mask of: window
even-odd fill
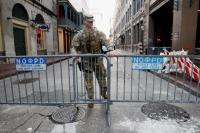
[[[75,24],[79,25],[78,24],[78,19],[77,21],[78,15],[76,12],[75,17]]]
[[[26,21],[28,21],[29,17],[28,19],[28,14],[25,8],[20,4],[15,4],[12,11],[12,16],[19,19]]]
[[[36,28],[36,32],[37,36],[36,34],[37,42],[37,49],[40,50],[45,50],[46,49],[45,44],[46,35],[46,31],[43,31],[39,29],[41,28]],[[35,20],[36,23],[39,24],[45,24],[45,22],[43,16],[39,14],[37,14]]]
[[[136,3],[135,0],[133,0],[133,15],[135,15],[135,14],[136,10],[135,12],[136,7]]]
[[[71,10],[69,6],[67,9],[67,16],[69,20],[70,18]]]
[[[77,14],[77,23],[80,27],[81,24],[80,23],[80,14]]]
[[[73,21],[73,17],[74,13],[73,12],[73,8],[71,11],[70,20]]]
[[[63,5],[60,5],[59,8],[59,18],[61,19],[65,19],[65,10]]]

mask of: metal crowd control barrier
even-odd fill
[[[170,103],[200,103],[199,95],[200,96],[199,78],[196,78],[196,82],[194,79],[195,76],[199,77],[199,70],[197,66],[199,66],[198,63],[199,56],[172,56],[140,55],[118,55],[110,57],[112,66],[111,71],[111,102],[153,102],[166,101]],[[143,57],[141,58],[150,57],[163,57],[163,62],[160,70],[142,70],[132,69],[133,63],[133,57]]]
[[[47,59],[47,63],[46,70],[38,71],[16,71],[16,59],[21,58],[28,58],[30,56],[22,57],[24,56],[12,57],[0,57],[3,61],[0,62],[0,79],[1,77],[0,84],[1,91],[0,104],[33,104],[54,105],[68,103],[70,103],[70,95],[69,93],[72,87],[72,82],[71,78],[72,74],[72,69],[70,66],[72,56],[65,55],[67,56],[35,56],[30,58],[35,58],[39,57]],[[24,65],[27,65],[29,63],[24,62]]]
[[[108,124],[109,109],[110,89],[110,64],[107,56],[101,55],[87,54],[89,55],[72,55],[50,56],[39,56],[31,57],[27,56],[9,57],[1,56],[0,59],[0,104],[25,104],[46,105],[51,106],[55,105],[74,104],[87,104],[91,103],[98,104],[105,104],[106,114],[106,119]],[[100,70],[94,65],[99,59],[105,62],[106,64],[105,68],[107,69],[104,74],[105,74],[107,85],[107,99],[103,99],[100,94],[100,90],[97,79],[101,79],[101,73],[98,78],[94,78],[93,84],[94,84],[94,99],[88,99],[85,82],[83,74],[84,72],[79,70],[77,63],[78,59],[87,59],[89,64],[95,66],[91,69],[93,69],[93,73],[99,73],[104,70]],[[47,62],[45,63],[47,64],[46,69],[41,71],[36,70],[16,71],[17,63],[16,59],[21,59],[21,63],[20,69],[28,69],[27,67],[37,67],[41,64],[35,64],[31,66],[29,62],[29,59],[31,63],[36,58],[45,58]],[[84,74],[89,76],[89,71]]]
[[[96,104],[105,104],[106,112],[106,121],[107,125],[110,125],[110,98],[110,78],[111,73],[110,72],[111,67],[110,61],[107,56],[103,55],[87,54],[85,55],[78,55],[72,59],[73,77],[73,87],[74,89],[72,93],[73,97],[74,98],[69,98],[71,99],[71,103],[78,104],[91,104],[89,103]],[[93,88],[93,90],[92,94],[93,98],[89,100],[89,93],[92,93],[86,89],[88,84],[92,84]],[[101,94],[103,90],[103,86],[107,88],[106,99],[103,98],[103,94]],[[78,66],[78,62],[80,63]]]
[[[199,103],[200,90],[199,83],[199,69],[197,69],[199,56],[157,56],[153,55],[149,56],[143,55],[119,55],[111,56],[86,54],[88,55],[73,55],[51,56],[36,56],[39,57],[43,57],[47,59],[47,66],[45,71],[16,71],[16,58],[24,58],[22,57],[10,57],[0,56],[0,104],[32,104],[47,105],[82,104],[94,103],[95,104],[105,104],[107,125],[110,125],[110,104],[113,102],[149,102],[166,101],[170,103]],[[162,65],[162,70],[137,70],[133,69],[133,57],[139,57],[143,58],[148,57],[163,57],[164,61]],[[92,66],[93,72],[85,71],[85,75],[91,77],[91,72],[94,78],[90,80],[93,81],[93,99],[88,99],[88,93],[86,89],[86,83],[84,77],[84,72],[79,70],[77,63],[77,59],[87,60],[88,66]],[[101,87],[98,86],[102,75],[95,74],[101,72],[96,66],[97,60],[103,60],[106,71],[107,92],[108,98],[104,100],[101,95]],[[168,59],[167,63],[164,59]],[[189,58],[191,62],[188,61]]]

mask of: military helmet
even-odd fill
[[[93,22],[94,20],[94,16],[90,14],[84,14],[84,20],[91,21]]]

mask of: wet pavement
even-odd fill
[[[141,109],[144,103],[116,103],[111,106],[111,127],[106,127],[105,116],[105,105],[97,105],[92,109],[88,109],[87,106],[81,105],[85,112],[85,116],[80,121],[72,123],[66,124],[58,124],[53,121],[50,117],[52,113],[59,109],[58,107],[40,106],[26,106],[20,105],[21,106],[0,105],[0,132],[4,132],[11,133],[9,132],[29,133],[33,132],[40,133],[200,133],[200,106],[197,104],[172,104],[183,109],[187,111],[190,115],[190,119],[186,122],[178,122],[173,119],[165,119],[157,120],[151,119],[142,113]]]
[[[190,93],[195,96],[200,97],[200,86],[199,82],[192,80],[191,77],[186,77],[182,72],[182,74],[174,72],[174,73],[163,74],[154,72],[152,71],[151,73],[171,83],[178,87],[182,88],[186,91]]]

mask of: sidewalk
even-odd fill
[[[81,107],[85,109],[85,117],[80,121],[72,123],[64,124],[57,124],[52,121],[48,116],[58,109],[58,107],[36,106],[18,106],[0,105],[0,133],[33,133],[31,132],[38,133],[63,133],[61,132],[70,133],[199,133],[200,129],[200,106],[197,104],[174,104],[186,110],[190,115],[191,119],[186,122],[176,122],[176,120],[169,119],[167,120],[153,120],[144,115],[141,111],[142,103],[116,103],[111,106],[111,127],[107,127],[105,124],[105,105],[97,105],[92,109],[88,109],[87,106],[82,105]]]
[[[162,74],[155,72],[152,71],[150,72],[157,76],[171,83],[172,83],[177,86],[184,89],[185,90],[195,96],[200,97],[200,84],[197,82],[193,80],[190,79],[192,78],[186,77],[184,79],[183,74],[176,73]]]
[[[3,78],[11,76],[17,74],[16,68],[15,64],[0,64],[0,79],[4,79]],[[54,57],[50,58],[47,58],[47,65],[50,65],[56,62],[59,62],[63,60],[67,59],[67,57],[58,57],[52,58]]]

